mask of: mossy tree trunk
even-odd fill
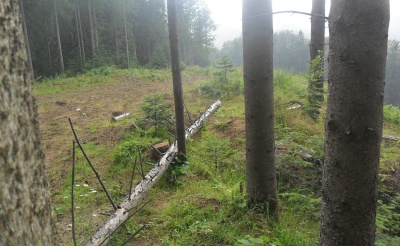
[[[244,73],[246,141],[246,187],[250,205],[257,205],[264,204],[271,214],[276,215],[278,210],[276,170],[275,165],[274,138],[274,110],[273,87],[273,28],[272,13],[272,0],[243,0],[243,11],[242,15],[243,35]]]
[[[57,245],[59,241],[55,240],[55,226],[53,222],[51,200],[48,184],[45,177],[44,156],[40,146],[39,124],[37,118],[37,109],[32,93],[32,81],[29,73],[22,24],[20,17],[20,10],[19,1],[11,0],[1,0],[0,5],[0,48],[1,52],[0,61],[0,179],[0,245]]]
[[[380,147],[382,135],[383,93],[384,88],[389,16],[389,0],[337,0],[332,2],[330,17],[330,38],[328,92],[328,105],[326,121],[325,160],[322,181],[322,197],[321,234],[320,245],[374,245],[375,235],[375,226]]]

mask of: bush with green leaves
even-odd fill
[[[168,130],[172,131],[174,129],[175,123],[172,112],[169,105],[163,102],[164,96],[163,94],[155,94],[150,96],[146,97],[140,108],[144,113],[144,117],[139,121],[139,125],[147,127],[153,127],[155,136],[159,136],[163,131],[159,130],[169,131]]]
[[[320,80],[323,79],[324,74],[323,65],[323,55],[320,50],[319,53],[314,59],[310,61],[309,67],[308,82],[308,97],[307,95],[308,103],[306,109],[306,111],[311,118],[316,119],[319,117],[319,111],[324,101],[324,91],[323,84],[320,84]]]
[[[204,153],[212,162],[216,170],[217,169],[223,167],[226,165],[227,159],[237,152],[237,151],[232,148],[229,140],[225,139],[218,138],[217,136],[213,136],[210,134],[204,142],[205,144],[206,152]]]
[[[202,83],[198,86],[199,91],[208,96],[211,97],[223,98],[228,99],[234,96],[242,94],[244,89],[243,79],[243,75],[239,69],[235,69],[235,70],[227,74],[227,79],[225,80],[217,73],[212,80],[209,80]]]
[[[216,67],[217,67],[219,71],[215,73],[217,76],[218,80],[219,80],[224,83],[227,82],[228,82],[228,76],[227,78],[228,73],[233,71],[234,69],[233,70],[234,65],[232,60],[225,54],[224,54],[221,59],[217,64]]]
[[[396,124],[400,124],[400,108],[392,105],[385,105],[384,108],[384,120],[391,123]]]
[[[393,198],[387,195],[384,199],[388,201],[383,202],[382,200],[378,200],[378,206],[377,211],[376,224],[378,232],[386,234],[391,236],[400,237],[400,195],[395,195]]]

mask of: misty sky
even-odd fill
[[[218,26],[216,34],[216,40],[215,44],[219,49],[225,41],[231,40],[241,35],[241,14],[242,0],[203,0],[208,6],[211,11],[213,19]],[[279,14],[274,16],[274,30],[279,30],[288,29],[296,31],[302,30],[308,37],[310,30],[310,17],[308,16],[295,14]],[[311,12],[311,6],[312,0],[273,0],[273,11],[293,10],[307,12]],[[400,0],[391,0],[391,19],[389,31],[389,38],[400,40]],[[326,15],[329,15],[330,0],[326,0]]]

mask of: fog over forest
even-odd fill
[[[169,49],[166,12],[166,4],[164,0],[108,1],[104,0],[88,1],[66,0],[23,0],[24,17],[26,25],[26,34],[31,67],[35,79],[63,74],[69,76],[93,69],[109,66],[115,66],[121,68],[140,66],[155,68],[167,68],[169,64]],[[211,65],[225,52],[238,66],[242,65],[241,22],[241,0],[198,1],[188,0],[178,0],[178,19],[181,60],[185,66],[197,66],[206,67]],[[310,16],[290,14],[274,15],[275,43],[274,51],[275,67],[299,73],[307,71],[309,56],[308,46],[309,40]],[[400,8],[400,1],[391,1],[392,13],[389,38],[385,102],[400,106],[400,49],[397,44],[395,28],[399,26],[400,19],[399,12],[394,10]],[[273,2],[274,11],[291,10],[310,12],[311,0],[300,1],[284,0]],[[328,14],[330,1],[327,1],[326,11]]]
[[[296,73],[306,72],[308,66],[309,56],[308,47],[310,36],[310,31],[311,25],[309,16],[299,14],[288,13],[274,15],[274,28],[275,32],[274,39],[274,64],[275,68],[280,68],[292,71]],[[241,22],[241,14],[242,0],[204,0],[211,12],[211,16],[217,25],[215,45],[221,49],[221,53],[227,53],[238,67],[242,65]],[[391,16],[389,30],[389,38],[387,68],[385,95],[385,103],[400,106],[400,49],[397,44],[400,42],[400,20],[400,1],[391,1]],[[293,10],[310,13],[312,0],[281,0],[279,1],[273,1],[273,12]],[[329,16],[330,4],[331,0],[326,0],[326,15]],[[329,44],[328,37],[329,33],[328,24],[326,22],[326,44]],[[325,60],[327,55],[328,47],[326,45]],[[221,55],[217,53],[217,58]]]

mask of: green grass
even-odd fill
[[[171,185],[166,174],[150,192],[149,197],[156,198],[121,228],[114,236],[111,245],[118,245],[143,224],[148,226],[132,243],[148,241],[164,245],[302,245],[315,245],[319,242],[320,204],[320,180],[322,169],[321,165],[302,160],[301,155],[308,154],[319,160],[324,158],[324,111],[320,120],[312,120],[301,108],[288,110],[288,102],[306,104],[307,83],[305,78],[299,75],[295,76],[283,71],[275,71],[275,128],[277,153],[276,157],[279,199],[279,221],[270,220],[262,209],[248,209],[246,204],[245,187],[245,159],[244,132],[234,129],[232,122],[244,122],[243,96],[241,94],[226,96],[222,103],[222,107],[210,118],[202,129],[194,138],[188,141],[188,156],[189,168],[186,174],[179,177],[177,183]],[[89,143],[84,145],[89,156],[95,157],[107,153],[111,164],[108,169],[102,171],[113,197],[120,199],[126,195],[127,186],[132,166],[127,152],[131,153],[135,159],[137,146],[146,152],[151,144],[165,139],[155,136],[152,129],[143,128],[127,134],[120,145],[111,150]],[[379,195],[377,245],[398,245],[400,235],[398,198],[391,182],[391,171],[387,162],[393,167],[399,169],[399,142],[384,141],[382,145]],[[110,69],[100,82],[94,79],[105,71],[100,71],[75,78],[51,80],[42,82],[36,87],[38,94],[56,93],[60,86],[74,90],[84,85],[89,86],[128,78],[161,81],[169,79],[169,71],[141,69],[129,70],[116,70]],[[93,211],[106,210],[110,208],[103,194],[90,195],[88,188],[82,186],[76,189],[77,203],[87,208],[78,212],[77,218],[80,227],[79,236],[83,239],[92,229],[90,223]],[[68,177],[61,190],[56,191],[55,208],[57,214],[68,214],[70,198],[69,193],[71,183]],[[385,133],[400,136],[400,124],[397,120],[398,108],[385,106]],[[203,92],[197,86],[191,86],[191,90],[194,94],[188,101],[188,105],[199,111],[204,109],[203,102],[195,96],[201,97]],[[77,183],[83,184],[87,175],[94,175],[79,154]],[[186,77],[212,76],[212,71],[205,71],[198,68],[185,68]],[[241,73],[237,71],[229,75],[241,82]],[[97,129],[107,126],[93,125],[89,131],[94,134]],[[48,89],[43,86],[54,83],[54,89]],[[98,184],[90,187],[99,190]],[[129,124],[129,122],[119,122],[115,124]],[[146,171],[152,167],[147,164]]]
[[[78,75],[75,77],[58,76],[53,78],[45,78],[34,84],[34,94],[38,96],[50,94],[64,93],[65,92],[93,86],[125,80],[136,81],[134,80],[148,81],[165,82],[172,81],[171,71],[168,69],[161,70],[142,68],[132,69],[117,69],[114,67],[101,67],[90,70],[83,74]],[[184,81],[190,79],[202,76],[206,76],[207,72],[203,69],[198,67],[189,67],[182,71],[182,76]]]

